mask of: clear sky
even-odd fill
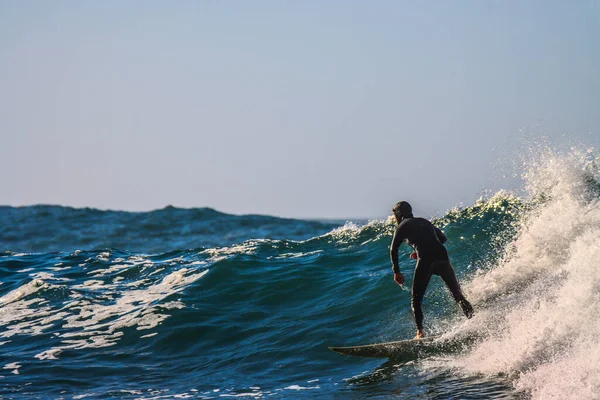
[[[16,1],[0,0],[0,133],[2,140],[0,205],[55,204],[129,210],[149,210],[171,205],[183,207],[212,207],[225,212],[266,214],[293,217],[379,217],[388,215],[396,200],[411,200],[416,215],[436,215],[461,202],[469,204],[487,188],[494,190],[512,183],[502,181],[503,165],[523,146],[522,137],[548,136],[551,140],[585,146],[597,144],[600,133],[600,3],[596,1],[478,1]]]

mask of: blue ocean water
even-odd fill
[[[451,351],[387,360],[347,357],[329,351],[327,346],[363,344],[414,337],[409,291],[394,284],[389,259],[389,246],[394,228],[393,220],[351,221],[311,221],[225,214],[211,209],[180,209],[172,207],[145,213],[105,211],[54,206],[0,207],[0,394],[1,398],[130,399],[198,398],[432,398],[600,398],[600,290],[600,216],[598,159],[590,152],[557,155],[549,151],[524,169],[525,191],[518,196],[504,191],[466,207],[454,209],[432,220],[446,232],[451,260],[477,314],[469,321],[463,317],[438,278],[431,281],[424,305],[427,333],[448,336],[457,344]],[[401,265],[410,286],[413,265],[409,247],[401,247]]]

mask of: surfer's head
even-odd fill
[[[393,211],[395,217],[398,223],[399,222],[405,218],[411,218],[413,217],[411,205],[408,202],[404,201],[400,201],[394,206]]]

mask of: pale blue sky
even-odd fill
[[[295,217],[380,217],[388,214],[396,200],[410,200],[418,215],[438,214],[461,202],[469,204],[485,190],[514,185],[514,181],[499,179],[507,162],[519,148],[524,134],[583,146],[596,145],[600,136],[600,7],[599,1],[99,1],[0,1],[0,132],[2,139],[0,204],[21,205],[44,203],[128,210],[150,210],[170,204],[183,207],[211,207],[230,213],[256,213]]]

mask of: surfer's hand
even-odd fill
[[[394,274],[394,279],[397,284],[401,286],[403,286],[404,282],[404,276],[399,272]]]
[[[415,252],[414,252],[410,254],[410,259],[417,259],[418,257],[417,253]]]

